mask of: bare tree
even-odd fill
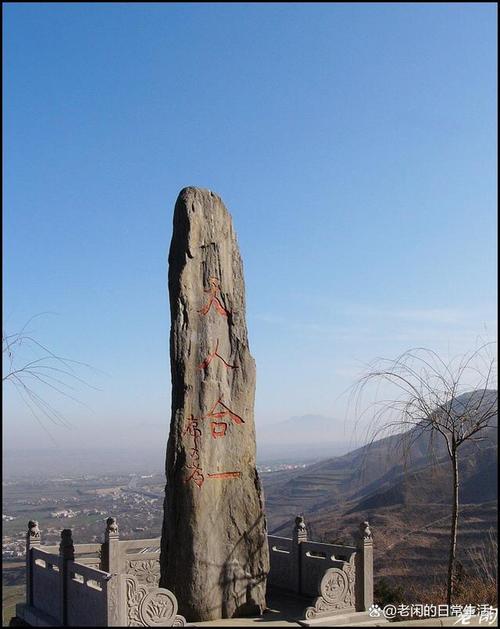
[[[469,353],[446,362],[434,351],[424,348],[409,349],[394,360],[377,359],[355,385],[354,390],[359,405],[360,396],[370,383],[377,384],[377,398],[381,389],[389,385],[391,392],[387,399],[374,401],[363,413],[369,410],[373,413],[370,423],[370,444],[384,435],[397,434],[404,458],[409,455],[413,446],[424,436],[428,437],[427,446],[432,452],[439,441],[443,445],[452,470],[452,495],[450,537],[447,579],[447,603],[451,604],[454,592],[459,505],[460,467],[460,452],[464,444],[475,444],[487,438],[485,430],[493,426],[497,414],[496,363],[490,352],[492,343],[488,343]]]
[[[34,417],[40,425],[49,435],[53,439],[43,420],[48,419],[52,423],[68,427],[69,423],[63,415],[46,400],[47,395],[38,393],[39,385],[43,387],[44,393],[50,390],[85,406],[82,402],[73,395],[77,383],[96,389],[77,374],[78,370],[82,368],[93,369],[90,365],[63,357],[56,354],[34,337],[28,327],[35,318],[48,313],[42,313],[31,318],[18,333],[8,334],[3,329],[2,338],[2,352],[3,364],[2,385],[9,383],[14,387]]]

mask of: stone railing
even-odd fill
[[[304,615],[307,620],[352,612],[363,612],[368,610],[373,601],[373,541],[368,522],[363,522],[357,534],[357,546],[329,544],[309,541],[303,517],[297,516],[292,538],[268,536],[270,555],[270,572],[267,580],[268,586],[275,587],[312,599],[312,605],[306,608]]]
[[[73,544],[71,529],[62,530],[60,546],[42,546],[40,531],[36,522],[31,521],[28,528],[26,552],[26,603],[17,606],[16,615],[30,626],[185,626],[185,619],[177,613],[177,599],[168,589],[158,587],[160,539],[120,541],[115,518],[108,518],[104,544]]]
[[[17,616],[31,626],[183,626],[186,620],[177,613],[177,600],[171,591],[158,587],[160,570],[160,538],[135,540],[120,540],[116,519],[107,518],[104,544],[73,544],[71,529],[62,530],[60,546],[42,546],[37,522],[30,522],[27,537],[26,568],[26,604],[17,606]],[[373,602],[373,541],[368,522],[363,522],[358,533],[356,546],[338,545],[309,541],[303,517],[297,516],[291,538],[268,536],[270,555],[270,570],[267,580],[268,587],[281,589],[309,599],[312,603],[304,610],[304,618],[309,621],[343,613],[366,612]]]

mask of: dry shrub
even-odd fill
[[[497,607],[498,599],[497,585],[498,581],[498,541],[497,534],[494,529],[490,529],[489,533],[482,541],[480,545],[467,551],[467,569],[458,561],[455,572],[454,594],[452,603],[456,605],[471,605],[475,606],[486,605]],[[423,583],[413,583],[405,588],[405,603],[437,605],[447,603],[447,590],[444,576],[440,581],[436,577],[433,582]]]
[[[452,604],[458,605],[472,605],[476,607],[482,605],[490,605],[496,608],[498,599],[496,581],[486,580],[476,576],[461,575],[457,582]],[[416,604],[443,605],[447,603],[447,593],[446,582],[440,583],[436,582],[428,584],[420,583],[415,583],[405,589],[405,604]]]
[[[406,586],[405,591],[405,603],[410,604],[427,604],[432,605],[446,604],[446,595],[447,597],[446,584],[444,581],[441,583],[435,581],[431,583],[423,583],[415,582]]]
[[[472,577],[495,587],[496,588],[498,580],[498,541],[497,532],[491,528],[480,546],[469,550],[468,555],[470,563],[470,573]]]

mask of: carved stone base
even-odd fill
[[[176,599],[172,592],[164,588],[154,587],[149,587],[140,583],[136,577],[131,575],[124,576],[127,607],[127,626],[142,627],[157,627],[184,626],[186,622],[183,616],[177,615],[178,608]]]
[[[355,596],[354,592],[355,574],[354,554],[350,562],[345,562],[342,568],[331,568],[326,571],[321,580],[319,588],[320,595],[314,601],[313,606],[309,607],[305,610],[305,619],[310,620],[321,618],[339,613],[355,612]]]

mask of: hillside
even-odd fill
[[[392,435],[339,457],[321,461],[302,470],[265,476],[263,480],[266,492],[266,508],[270,533],[288,535],[293,517],[298,513],[304,513],[313,538],[331,541],[338,539],[349,540],[361,520],[367,519],[372,523],[375,534],[376,552],[375,557],[377,574],[399,578],[413,574],[420,578],[434,578],[443,573],[446,559],[451,491],[451,472],[443,440],[436,441],[431,449],[428,435],[420,435],[414,440],[409,457],[405,456],[400,435]],[[484,432],[485,440],[478,444],[464,444],[461,450],[461,518],[458,548],[467,551],[461,558],[465,564],[470,564],[470,553],[484,542],[490,529],[497,529],[497,430],[493,427]],[[488,391],[483,403],[487,404],[496,398],[496,391]],[[460,396],[455,403],[463,403],[467,396]]]

